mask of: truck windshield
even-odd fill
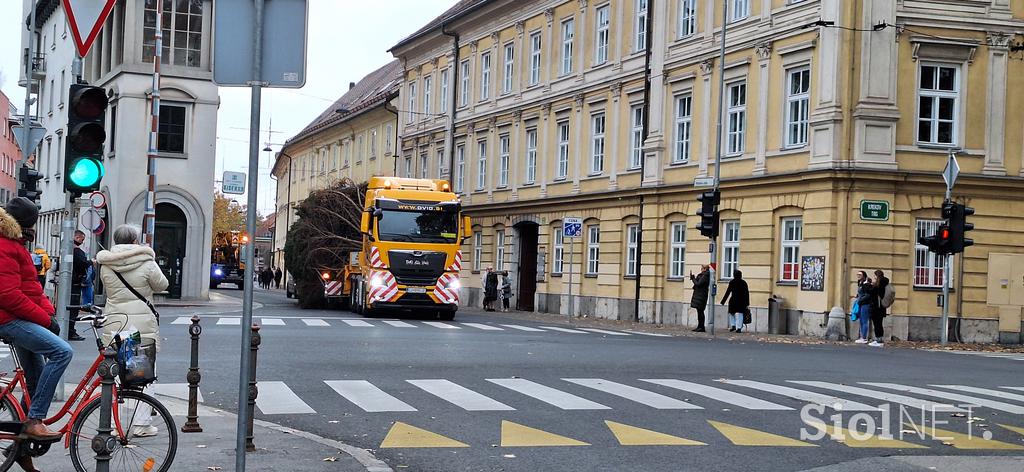
[[[380,240],[387,241],[421,242],[434,243],[456,243],[458,234],[458,213],[451,211],[431,211],[425,212],[413,211],[383,210],[377,221],[377,229]]]

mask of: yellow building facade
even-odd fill
[[[338,181],[347,179],[357,184],[368,181],[370,177],[377,175],[395,175],[397,136],[397,101],[401,70],[398,60],[393,62],[369,74],[357,83],[351,83],[347,92],[296,135],[288,139],[277,156],[271,173],[277,181],[277,213],[274,247],[274,267],[284,267],[284,250],[288,229],[296,221],[295,209],[311,192],[328,187]]]
[[[885,322],[887,337],[936,340],[940,334],[938,296],[947,267],[916,240],[937,228],[945,190],[941,173],[953,151],[961,169],[952,197],[976,209],[972,246],[953,260],[950,310],[954,340],[1020,342],[1024,301],[1024,206],[1017,196],[1024,181],[1024,115],[1011,112],[1024,106],[1024,96],[1010,93],[1024,83],[1021,53],[1024,2],[1007,0],[928,1],[730,0],[727,16],[719,0],[464,1],[390,49],[403,66],[399,106],[408,113],[399,118],[401,141],[398,173],[424,170],[451,178],[476,226],[466,251],[464,303],[479,304],[480,272],[489,267],[510,271],[519,309],[568,314],[570,293],[574,315],[695,326],[689,274],[710,261],[708,240],[697,231],[700,182],[714,175],[716,150],[721,146],[722,227],[718,254],[719,300],[736,268],[750,284],[754,331],[768,331],[768,298],[779,300],[790,334],[825,335],[830,312],[835,319],[849,311],[856,271],[884,270],[898,296]],[[582,218],[581,236],[572,239],[562,233],[565,218]],[[719,59],[723,19],[728,24],[724,76]],[[715,144],[717,113],[723,113],[722,143]],[[717,326],[725,326],[724,308],[717,309]],[[719,86],[724,92],[724,109],[719,111]]]

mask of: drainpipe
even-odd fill
[[[646,18],[645,53],[644,82],[644,111],[642,123],[642,142],[646,142],[649,133],[651,80],[652,37],[653,13],[654,9],[652,3],[657,0],[648,0]],[[640,306],[642,272],[641,268],[643,236],[644,197],[641,193],[639,197],[639,217],[635,268],[634,321],[638,322],[640,318],[639,312]],[[640,166],[641,183],[638,191],[642,191],[646,157],[642,155]]]
[[[449,32],[447,29],[448,23],[443,23],[441,29],[442,34],[453,38],[453,63],[449,66],[453,72],[449,75],[452,79],[449,88],[452,92],[450,97],[449,114],[449,145],[448,149],[449,155],[448,177],[454,191],[454,152],[455,146],[454,141],[454,137],[456,126],[455,122],[457,102],[459,78],[460,48],[460,35],[456,32]]]
[[[395,115],[394,140],[394,149],[392,150],[392,154],[394,161],[393,176],[398,177],[398,163],[401,146],[399,139],[399,130],[400,122],[399,111],[390,104],[391,99],[389,97],[384,103],[385,110]]]

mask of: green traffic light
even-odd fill
[[[70,174],[68,176],[69,182],[77,188],[89,189],[97,186],[104,174],[104,169],[103,165],[100,161],[89,158],[81,158],[73,163]]]

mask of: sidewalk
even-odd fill
[[[238,290],[237,297],[226,295],[217,292],[209,291],[209,300],[199,300],[195,299],[187,300],[178,300],[170,299],[157,295],[154,305],[159,308],[200,308],[200,310],[194,310],[195,314],[212,314],[234,312],[242,310],[243,299],[242,298],[243,292]],[[253,301],[253,309],[259,309],[263,307],[263,303]]]
[[[385,463],[377,459],[368,451],[333,440],[268,422],[257,420],[254,424],[254,442],[258,450],[247,454],[246,471],[373,472],[389,472],[393,470]],[[176,471],[215,471],[228,472],[235,471],[236,415],[225,411],[199,405],[198,420],[204,431],[199,433],[182,433],[179,428],[186,422],[187,402],[171,397],[161,395],[157,397],[170,411],[178,429],[178,443],[177,452],[171,470]],[[68,451],[63,448],[63,443],[55,443],[46,455],[35,459],[36,467],[44,471],[64,471],[72,469]],[[54,402],[53,409],[59,408],[59,402]],[[16,465],[12,470],[20,470]]]

